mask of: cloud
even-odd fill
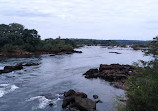
[[[25,10],[17,10],[11,11],[5,10],[5,13],[2,13],[3,16],[18,17],[49,17],[52,15],[48,13],[36,12]]]
[[[158,33],[158,31],[154,30],[158,27],[154,24],[157,24],[156,18],[158,18],[158,1],[156,0],[98,0],[40,0],[24,0],[26,1],[18,0],[0,0],[0,21],[4,23],[19,22],[29,27],[38,29],[41,34],[43,38],[54,36],[58,36],[59,34],[65,37],[77,37],[94,38],[98,38],[107,39],[152,39],[152,37]]]

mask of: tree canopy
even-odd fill
[[[35,51],[60,51],[73,50],[74,46],[75,48],[75,43],[73,41],[66,39],[61,39],[60,37],[56,39],[49,39],[41,40],[40,35],[39,35],[37,30],[33,29],[28,29],[23,26],[23,25],[16,23],[12,23],[8,25],[4,24],[0,24],[0,51],[11,51],[18,50]]]

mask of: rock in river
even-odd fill
[[[131,73],[135,71],[135,67],[128,65],[112,64],[111,65],[101,64],[98,71],[98,69],[92,69],[88,70],[85,74],[82,74],[86,77],[84,78],[98,78],[98,77],[110,82],[112,82],[111,85],[117,88],[123,88],[124,84],[124,80],[129,77]]]
[[[40,64],[38,63],[34,63],[30,62],[23,65],[24,66],[35,66]]]
[[[11,72],[15,70],[19,70],[23,69],[23,68],[22,64],[18,64],[14,66],[5,66],[3,71],[1,72],[6,73],[7,73]]]
[[[62,107],[65,108],[69,108],[70,111],[96,111],[96,102],[91,100],[92,99],[89,99],[85,93],[81,92],[75,92],[75,91],[71,89],[72,90],[68,90],[70,91],[64,93],[64,97],[65,97],[63,101]]]
[[[0,70],[0,74],[4,73],[8,73],[14,71],[15,70],[19,70],[23,69],[23,66],[32,66],[39,65],[39,63],[35,63],[29,62],[31,63],[27,63],[23,65],[22,63],[18,64],[14,66],[5,66],[3,70]]]

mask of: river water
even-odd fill
[[[34,56],[26,58],[0,58],[0,69],[7,65],[15,65],[22,62],[24,63],[29,62],[41,63],[37,66],[26,67],[22,70],[16,71],[9,73],[0,75],[0,111],[65,111],[61,108],[62,102],[62,93],[71,89],[87,93],[89,98],[93,99],[92,95],[97,94],[99,98],[104,103],[98,103],[97,106],[98,111],[113,111],[115,108],[115,101],[117,96],[124,95],[124,91],[110,86],[108,82],[100,79],[86,79],[81,75],[91,68],[99,68],[99,64],[110,64],[114,63],[125,64],[131,64],[140,60],[148,60],[150,57],[144,57],[142,51],[135,51],[129,48],[115,48],[111,49],[105,48],[98,46],[91,46],[87,47],[83,47],[80,49],[76,49],[83,51],[82,55],[77,53],[68,55],[60,55],[52,56],[46,55]],[[112,51],[116,51],[122,54],[108,53]],[[47,104],[52,103],[55,105],[51,107]]]

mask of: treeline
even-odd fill
[[[113,45],[118,46],[125,47],[127,45],[134,45],[134,47],[145,47],[152,41],[147,41],[133,40],[102,40],[88,39],[70,39],[73,41],[77,44],[80,45],[97,45],[110,46],[108,45],[115,46]]]
[[[102,40],[88,39],[69,39],[75,42],[76,44],[81,45],[117,45],[118,43],[114,40]]]
[[[23,25],[16,23],[12,23],[8,25],[4,24],[0,24],[0,51],[9,51],[9,52],[17,50],[32,51],[30,52],[39,51],[52,51],[56,52],[67,51],[72,51],[76,45],[75,44],[73,41],[66,39],[60,39],[60,37],[56,39],[51,39],[53,38],[42,40],[41,40],[40,36],[36,30],[34,29],[28,29],[23,26]]]
[[[144,68],[140,68],[139,73],[128,79],[127,84],[128,90],[127,88],[126,94],[127,98],[126,105],[119,105],[118,110],[121,111],[158,111],[158,37],[157,37],[153,39],[153,40],[149,45],[148,51],[147,49],[145,53],[147,55],[153,56],[152,57],[153,59],[149,61],[142,61],[138,64],[137,64],[138,66],[141,65],[141,67],[144,66],[142,67]]]

